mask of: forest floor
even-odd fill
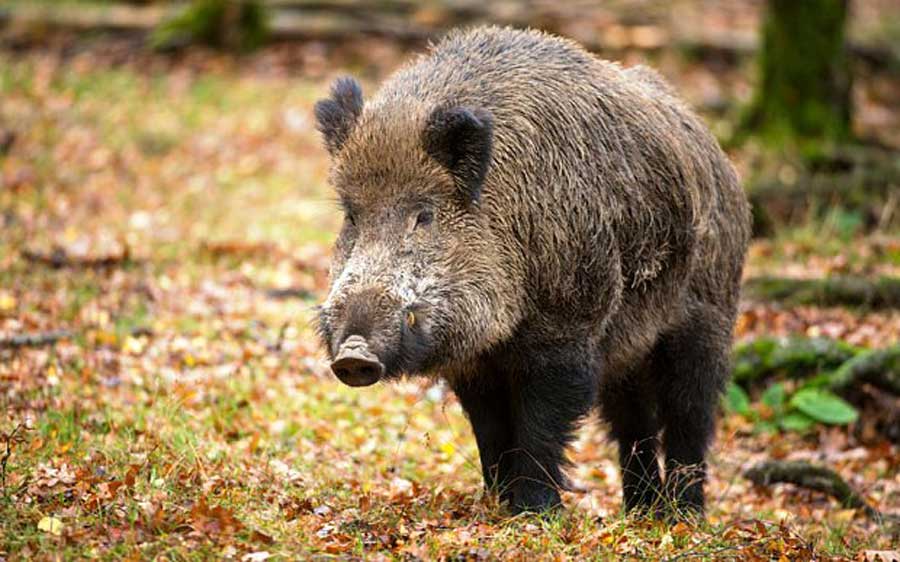
[[[0,52],[0,340],[22,334],[63,335],[52,345],[0,349],[0,559],[272,559],[328,558],[481,560],[486,559],[868,559],[898,546],[889,528],[819,493],[787,485],[756,488],[742,476],[745,469],[767,459],[806,460],[832,467],[880,511],[900,513],[900,448],[865,425],[865,415],[849,427],[818,425],[805,433],[763,431],[743,414],[724,413],[710,461],[707,522],[671,525],[623,516],[616,453],[599,423],[589,420],[572,452],[574,490],[564,495],[566,510],[551,517],[509,516],[482,490],[475,443],[455,398],[440,384],[420,379],[359,390],[343,386],[329,373],[309,323],[326,286],[329,245],[341,219],[326,184],[327,161],[311,122],[311,104],[326,91],[332,54],[316,43],[294,50],[273,48],[243,60],[198,50],[183,56],[137,56],[116,42]],[[836,273],[900,275],[900,240],[895,233],[848,230],[840,214],[753,243],[747,276],[774,273],[813,277]],[[745,301],[736,331],[740,342],[764,335],[827,336],[874,349],[898,343],[900,311],[810,307]],[[347,67],[363,76],[368,92],[403,53],[388,43],[372,43],[358,57],[344,56]],[[688,96],[723,78],[702,69],[683,73]],[[764,418],[767,409],[754,400],[753,408]]]

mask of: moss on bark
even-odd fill
[[[769,0],[762,30],[762,48],[759,54],[759,83],[744,123],[744,133],[757,134],[769,144],[778,146],[795,145],[807,152],[816,153],[821,143],[839,144],[851,139],[851,77],[845,41],[845,26],[848,10],[848,0]]]
[[[873,309],[883,309],[900,308],[900,279],[889,277],[836,276],[820,279],[799,279],[772,277],[759,277],[748,279],[744,284],[744,295],[761,300],[771,300],[798,305],[833,306],[855,306]]]
[[[152,47],[159,49],[171,49],[197,43],[237,51],[248,51],[260,46],[269,34],[268,16],[265,6],[260,0],[193,0],[183,11],[173,18],[163,22],[154,31],[151,37]]]

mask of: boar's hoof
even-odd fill
[[[360,336],[352,336],[345,341],[331,365],[331,369],[340,380],[347,385],[356,387],[372,385],[380,379],[384,372],[384,367],[374,354],[369,351],[367,343]]]

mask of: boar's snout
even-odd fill
[[[368,386],[378,382],[385,370],[384,366],[370,350],[367,341],[360,336],[354,335],[348,338],[341,346],[334,360],[331,364],[331,368],[335,375],[345,384],[356,387]]]

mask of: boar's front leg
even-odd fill
[[[514,446],[514,439],[509,397],[509,385],[503,373],[484,371],[463,379],[451,381],[451,385],[471,423],[478,447],[485,485],[488,490],[499,494],[501,501],[509,500],[509,479],[512,450]]]
[[[570,344],[554,342],[546,346],[523,345],[510,353],[511,363],[515,370],[511,380],[512,411],[515,428],[515,451],[512,470],[512,510],[517,513],[525,511],[543,511],[561,504],[559,492],[567,483],[562,470],[566,464],[565,449],[572,440],[579,420],[589,413],[596,400],[597,390],[595,360],[587,350]]]

